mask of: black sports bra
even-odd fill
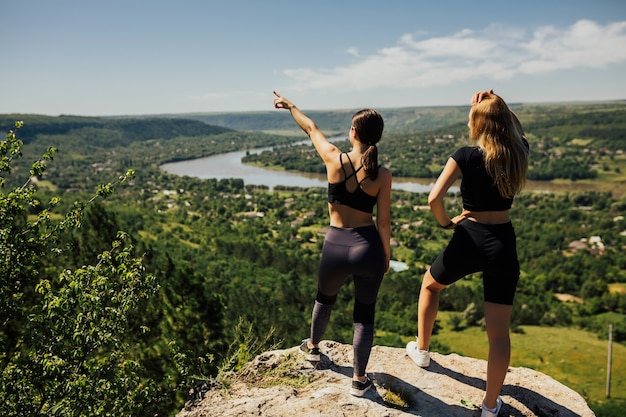
[[[369,195],[361,188],[361,184],[367,177],[360,181],[356,177],[357,172],[361,170],[362,166],[355,170],[353,165],[347,153],[345,153],[352,169],[352,173],[347,175],[344,167],[342,158],[343,154],[340,154],[340,160],[345,179],[341,182],[332,184],[328,183],[328,202],[346,205],[354,209],[371,214],[377,201],[377,197]],[[357,186],[353,192],[348,191],[346,184],[349,179],[353,177],[354,176]]]

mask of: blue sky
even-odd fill
[[[272,110],[272,90],[277,90],[304,110],[374,108],[467,104],[474,90],[492,88],[510,102],[540,102],[626,99],[626,0],[455,1],[383,0],[286,1],[278,0],[167,1],[117,0],[0,0],[0,113],[20,113],[90,115],[137,115],[170,113]]]

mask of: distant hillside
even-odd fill
[[[29,123],[22,130],[24,138],[39,134],[64,134],[70,130],[91,127],[102,127],[123,131],[125,136],[132,134],[133,140],[187,136],[211,135],[231,131],[255,131],[292,133],[298,130],[288,112],[272,109],[266,111],[248,112],[196,113],[164,114],[108,118],[102,117],[60,116],[56,117],[25,114],[0,114],[0,126],[5,132],[12,127],[15,120],[28,119]],[[626,139],[626,100],[607,102],[548,103],[510,103],[511,107],[520,118],[527,131],[531,131],[536,135],[563,135],[581,137],[600,137]],[[444,130],[448,133],[465,133],[467,129],[467,119],[470,106],[459,106],[384,108],[378,109],[385,118],[385,133],[419,133]],[[313,119],[323,131],[329,134],[339,134],[345,132],[352,114],[360,109],[355,108],[323,111],[302,109]]]
[[[511,108],[520,118],[526,129],[538,135],[561,135],[565,132],[571,137],[615,138],[626,139],[626,101],[614,101],[612,102],[544,103],[510,103]],[[466,133],[469,106],[459,106],[386,108],[377,109],[385,119],[385,133],[422,133],[444,129],[446,133],[459,134]],[[287,111],[269,110],[258,112],[207,113],[165,114],[158,117],[190,119],[235,130],[252,131],[292,132],[297,129]],[[319,111],[303,109],[306,114],[311,117],[322,130],[329,134],[344,133],[351,117],[358,109]]]
[[[169,139],[181,136],[205,136],[214,135],[231,131],[229,128],[210,125],[199,121],[186,118],[167,118],[163,117],[135,118],[112,118],[96,117],[62,116],[54,117],[50,116],[23,114],[0,114],[0,129],[5,132],[13,128],[15,121],[20,120],[27,120],[20,132],[26,144],[38,135],[79,135],[89,139],[91,145],[101,146],[122,145],[137,141],[143,141],[151,139]],[[104,131],[108,133],[105,135],[97,134]]]
[[[386,132],[426,131],[460,122],[467,118],[468,106],[459,106],[457,107],[417,107],[378,109],[384,118]],[[294,131],[294,123],[287,111],[269,110],[260,112],[226,113],[194,113],[170,115],[163,115],[163,117],[170,117],[187,118],[204,122],[209,124],[237,130],[254,131]],[[324,111],[302,110],[311,117],[322,130],[329,133],[335,133],[345,132],[349,125],[351,117],[358,109]]]
[[[23,119],[25,124],[21,132],[26,142],[75,150],[81,146],[86,154],[93,155],[95,146],[108,148],[140,143],[150,149],[134,153],[144,154],[152,152],[156,143],[161,151],[153,156],[161,163],[202,157],[231,151],[289,144],[295,139],[306,139],[287,111],[270,109],[262,112],[169,114],[150,116],[103,118],[99,117],[20,115],[0,115],[0,126],[9,131],[15,121]],[[626,147],[626,102],[510,104],[521,121],[532,149],[529,179],[545,181],[559,179],[575,181],[600,179],[599,182],[623,184],[626,173],[624,162]],[[384,139],[380,144],[381,163],[392,167],[395,177],[433,178],[438,175],[447,157],[457,147],[467,143],[467,121],[469,106],[450,107],[416,107],[381,109],[386,125]],[[312,147],[301,148],[285,147],[261,154],[247,156],[244,162],[304,172],[324,172],[324,168]],[[336,135],[346,133],[353,110],[306,111],[327,135]]]

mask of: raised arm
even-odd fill
[[[325,163],[336,161],[336,156],[341,152],[334,144],[330,143],[314,122],[299,109],[290,101],[275,91],[274,92],[275,97],[274,102],[274,108],[281,108],[289,110],[294,120],[298,125],[310,138],[316,150]]]

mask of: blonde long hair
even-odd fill
[[[485,159],[485,165],[487,172],[494,182],[501,196],[505,198],[512,198],[522,190],[525,184],[528,167],[529,151],[524,141],[524,133],[520,122],[501,97],[491,93],[484,97],[480,102],[473,105],[469,117],[470,138],[483,152]]]

